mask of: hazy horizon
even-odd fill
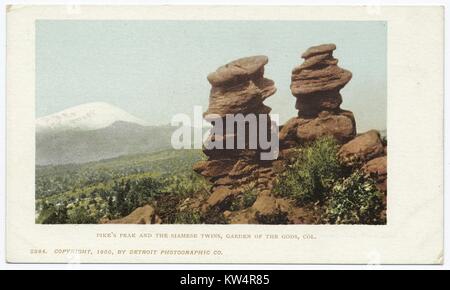
[[[386,23],[381,21],[160,21],[104,21],[38,20],[36,26],[36,118],[42,117],[78,105],[91,102],[106,102],[122,109],[152,125],[164,125],[169,123],[174,114],[182,113],[193,115],[193,106],[200,105],[206,110],[211,86],[206,79],[207,75],[218,67],[232,60],[246,56],[263,54],[269,57],[264,76],[275,81],[277,93],[266,100],[265,104],[272,108],[272,113],[279,114],[281,124],[298,114],[295,108],[295,98],[291,95],[289,86],[292,68],[304,61],[299,57],[308,47],[324,43],[334,43],[338,46],[333,55],[340,60],[338,65],[353,72],[353,78],[341,92],[343,99],[342,109],[353,110],[359,132],[373,128],[386,130],[387,72]]]

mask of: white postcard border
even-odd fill
[[[69,262],[98,263],[112,262],[137,263],[334,263],[432,264],[442,263],[443,251],[443,194],[443,10],[439,7],[381,7],[372,11],[366,7],[218,7],[92,7],[82,6],[74,10],[64,7],[29,7],[12,6],[8,10],[7,56],[7,257],[9,262]],[[388,130],[389,134],[388,169],[388,226],[338,226],[294,225],[281,226],[259,225],[149,225],[144,227],[137,225],[34,225],[34,24],[35,19],[272,19],[295,20],[383,20],[388,22]],[[314,241],[254,241],[228,240],[224,241],[148,240],[114,241],[94,238],[98,232],[112,231],[120,232],[187,232],[272,233],[313,233],[319,238]],[[100,257],[96,256],[70,257],[58,255],[34,256],[30,254],[30,248],[108,248],[118,246],[126,248],[152,247],[193,248],[200,246],[223,251],[224,255],[207,257],[153,256]]]

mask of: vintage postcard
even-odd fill
[[[443,35],[443,7],[321,7],[95,6],[8,6],[7,17],[7,262],[96,263],[266,263],[442,264],[443,250]]]

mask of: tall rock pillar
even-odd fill
[[[194,164],[194,170],[208,179],[212,182],[212,193],[207,202],[208,206],[220,206],[226,210],[228,201],[240,195],[247,187],[265,189],[272,178],[272,171],[270,165],[260,159],[261,149],[258,142],[256,147],[249,144],[249,135],[255,134],[255,129],[245,127],[245,146],[240,148],[227,148],[227,142],[236,146],[238,137],[235,129],[233,134],[228,132],[229,126],[226,119],[227,115],[235,116],[241,113],[243,117],[248,117],[251,113],[255,116],[258,129],[257,137],[260,132],[260,122],[270,136],[271,121],[268,115],[271,109],[263,104],[264,100],[277,92],[273,81],[264,77],[264,67],[268,61],[267,56],[253,56],[236,60],[218,68],[215,72],[208,75],[208,80],[212,87],[210,93],[208,110],[204,114],[205,119],[211,123],[213,127],[211,132],[215,132],[209,137],[203,150],[208,159]]]
[[[356,134],[356,127],[354,117],[352,112],[341,109],[342,97],[339,91],[351,80],[352,76],[350,71],[341,68],[337,65],[338,60],[333,57],[333,52],[337,47],[333,44],[325,44],[311,47],[301,55],[305,62],[293,69],[291,79],[291,91],[296,99],[296,108],[298,111],[298,117],[293,118],[286,123],[280,132],[280,141],[283,147],[287,147],[299,145],[312,141],[322,136],[331,135],[335,137],[339,142],[344,143],[352,139]]]

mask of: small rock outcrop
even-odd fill
[[[341,147],[338,153],[342,161],[348,165],[353,165],[353,164],[367,161],[384,154],[384,150],[381,138],[379,132],[375,130],[371,130],[358,136]]]
[[[309,48],[302,56],[305,60],[302,64],[293,69],[291,79],[291,91],[296,99],[296,108],[298,111],[298,116],[289,120],[283,127],[280,132],[280,143],[282,147],[287,148],[294,146],[305,144],[325,135],[333,135],[339,142],[344,143],[352,139],[356,134],[356,126],[354,117],[352,112],[341,109],[342,97],[339,91],[351,80],[352,76],[350,71],[341,68],[337,65],[338,60],[333,57],[333,52],[337,47],[333,44],[326,44]]]
[[[382,156],[373,159],[369,161],[362,167],[363,171],[375,179],[376,180],[378,189],[384,192],[388,191],[387,190],[387,156]]]
[[[361,134],[360,134],[350,141],[340,147],[338,155],[343,164],[353,167],[360,167],[364,173],[373,178],[376,183],[378,189],[383,192],[387,193],[387,155],[386,146],[383,142],[378,131],[374,130],[370,130]]]
[[[105,221],[104,223],[111,224],[157,224],[161,223],[161,219],[156,215],[155,210],[151,205],[147,205],[143,206],[136,209],[128,215],[122,218],[114,220]]]

